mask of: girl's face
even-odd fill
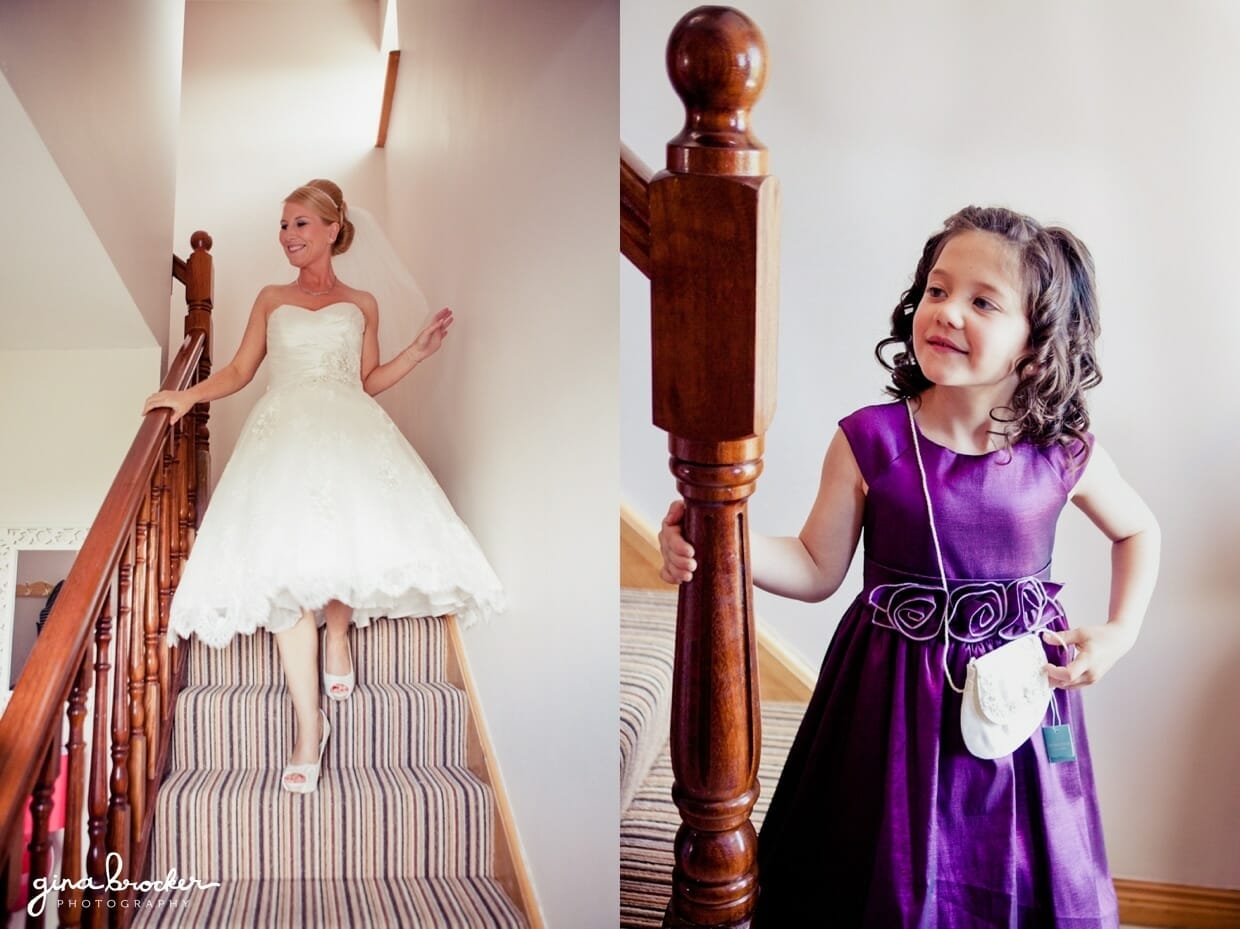
[[[1015,249],[1001,237],[988,232],[966,231],[954,235],[943,248],[928,277],[926,289],[913,317],[913,350],[922,372],[933,384],[945,387],[993,390],[996,404],[1009,402],[1017,384],[1015,365],[1028,349],[1031,328],[1025,310],[1026,295],[1019,259]]]
[[[338,229],[338,223],[327,223],[305,204],[286,201],[281,219],[279,241],[290,264],[298,268],[306,267],[324,254],[330,256],[332,243]]]

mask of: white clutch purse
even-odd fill
[[[991,759],[1007,756],[1032,736],[1045,716],[1051,699],[1052,689],[1045,669],[1047,658],[1039,634],[1028,634],[1020,637],[982,656],[970,660],[967,667],[961,710],[961,731],[966,748],[978,758]]]

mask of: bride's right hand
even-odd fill
[[[155,409],[166,408],[172,410],[171,423],[176,423],[194,406],[194,402],[188,398],[188,391],[160,391],[151,395],[146,399],[142,412],[144,416]]]
[[[659,576],[666,582],[674,584],[684,583],[690,581],[697,566],[694,556],[694,549],[684,538],[681,524],[685,511],[685,504],[680,499],[670,505],[667,515],[663,519],[658,536],[663,562]]]

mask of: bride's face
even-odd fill
[[[327,223],[305,204],[287,201],[284,206],[280,227],[280,243],[290,264],[299,268],[309,265],[324,255],[330,256],[332,244],[339,228],[339,223]]]

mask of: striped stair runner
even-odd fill
[[[667,742],[670,723],[674,641],[677,593],[621,588],[620,652],[620,766],[621,814],[626,811]]]
[[[622,807],[620,830],[620,929],[660,929],[670,897],[674,839],[680,825],[680,815],[672,799],[673,774],[668,743],[668,716],[661,708],[665,700],[669,707],[676,604],[676,593],[624,589],[621,596],[621,712],[622,798],[627,775],[639,784]],[[752,815],[754,827],[759,828],[805,709],[804,703],[762,702],[762,748],[759,772],[761,791]],[[645,755],[650,742],[657,746],[648,763],[630,761]],[[635,769],[626,772],[626,762]]]
[[[491,790],[466,767],[467,698],[445,679],[447,635],[441,618],[382,620],[350,633],[359,686],[343,704],[321,699],[332,727],[317,792],[301,796],[281,790],[280,775],[293,742],[293,717],[272,635],[238,636],[226,650],[216,650],[191,642],[188,678],[177,704],[172,767],[158,795],[150,874],[161,879],[173,868],[180,877],[222,883],[219,888],[148,894],[133,925],[137,927],[481,927],[526,927],[522,916],[492,875],[493,843],[498,824]]]

